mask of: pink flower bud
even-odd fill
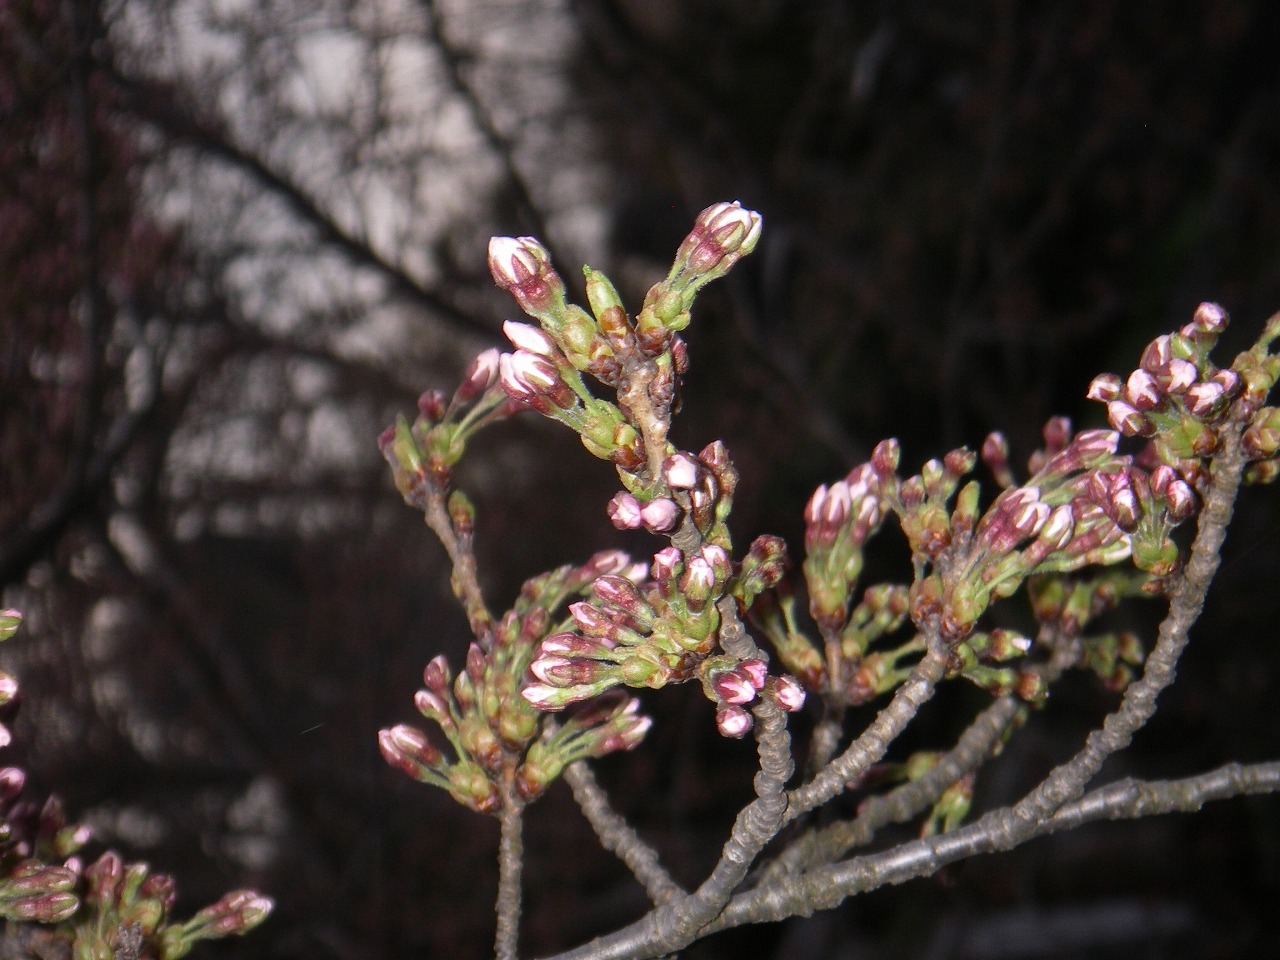
[[[1164,384],[1167,391],[1171,393],[1182,393],[1195,383],[1198,377],[1198,371],[1194,364],[1186,360],[1175,358],[1156,372],[1157,378]]]
[[[751,683],[750,679],[735,669],[721,672],[712,680],[712,686],[719,698],[730,704],[747,704],[756,698],[757,688]]]
[[[1209,416],[1225,398],[1226,392],[1220,383],[1209,381],[1194,384],[1188,388],[1185,395],[1189,412],[1199,417]]]
[[[674,578],[682,568],[683,556],[679,550],[673,546],[669,546],[658,551],[654,556],[652,566],[652,575],[657,582],[664,583]]]
[[[681,511],[677,504],[669,498],[658,498],[644,505],[640,511],[641,520],[646,530],[655,533],[664,533],[673,529],[679,520]]]
[[[606,508],[607,515],[615,527],[620,530],[635,529],[641,526],[642,520],[642,509],[638,500],[629,493],[619,491],[609,502]]]
[[[626,576],[634,565],[630,555],[624,551],[617,549],[601,551],[593,555],[587,562],[584,567],[598,575],[614,574]],[[633,580],[637,579],[627,575],[628,579]]]
[[[717,710],[715,719],[718,730],[724,736],[736,739],[740,738],[750,731],[753,725],[753,720],[750,714],[740,706],[733,704],[722,704]]]
[[[442,755],[430,742],[423,732],[404,724],[379,731],[379,746],[385,760],[391,765],[413,776],[417,777],[421,767],[433,767],[440,763]]]
[[[1196,329],[1203,332],[1215,334],[1222,332],[1228,324],[1228,316],[1226,312],[1220,305],[1210,302],[1203,302],[1198,307],[1194,314],[1192,322]]]
[[[1053,510],[1037,536],[1054,550],[1060,549],[1070,542],[1074,532],[1075,524],[1075,516],[1070,506],[1063,504]]]
[[[806,698],[805,690],[795,678],[789,675],[781,675],[773,679],[768,693],[776,704],[786,712],[797,712],[802,708]]]
[[[870,463],[877,474],[882,477],[890,476],[896,471],[900,457],[900,446],[897,439],[892,438],[881,441],[873,450]]]
[[[1097,456],[1112,455],[1116,452],[1119,442],[1119,435],[1117,431],[1096,429],[1083,431],[1074,438],[1072,446],[1082,458],[1091,459]]]
[[[451,671],[444,655],[440,654],[433,658],[424,668],[423,679],[427,688],[437,693],[442,693],[446,691],[451,680]]]
[[[1107,404],[1108,421],[1120,432],[1128,436],[1138,436],[1143,435],[1151,430],[1151,422],[1145,415],[1131,405],[1120,400],[1115,400]]]
[[[758,213],[743,208],[737,200],[731,203],[716,203],[700,213],[691,232],[682,243],[677,255],[677,261],[685,261],[685,271],[700,275],[709,273],[718,268],[727,268],[754,249],[762,230],[762,218]]]
[[[767,677],[767,665],[763,659],[751,658],[740,662],[735,668],[746,676],[754,689],[759,690],[763,688]]]
[[[1131,373],[1126,383],[1123,396],[1134,408],[1140,411],[1150,410],[1159,405],[1163,399],[1158,384],[1154,375],[1143,369],[1139,368]]]
[[[1174,359],[1169,335],[1166,334],[1156,338],[1144,350],[1140,363],[1141,367],[1155,374],[1160,368]]]
[[[451,723],[448,702],[440,694],[430,690],[423,689],[417,691],[414,695],[414,703],[417,710],[426,718],[445,723]]]
[[[506,290],[527,284],[538,275],[543,265],[550,261],[545,249],[532,237],[492,237],[488,245],[488,263],[495,283]]]
[[[1227,396],[1234,397],[1239,391],[1241,387],[1241,380],[1239,375],[1235,371],[1228,369],[1218,369],[1211,378],[1211,381],[1220,384],[1223,388]]]
[[[455,393],[455,399],[459,402],[466,402],[487,390],[497,380],[500,364],[500,352],[495,348],[490,348],[477,356],[469,366],[462,382]]]
[[[690,490],[698,485],[699,463],[692,457],[683,453],[677,453],[666,458],[661,466],[663,478],[671,489],[679,489]]]
[[[551,339],[540,329],[529,324],[509,320],[503,322],[503,332],[515,348],[547,358],[552,358],[558,351]]]
[[[1113,374],[1106,373],[1097,375],[1091,382],[1085,397],[1097,401],[1108,402],[1119,398],[1122,387],[1121,379]]]

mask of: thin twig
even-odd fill
[[[877,854],[863,856],[813,870],[795,878],[737,896],[704,934],[752,923],[772,922],[835,907],[850,896],[935,873],[945,865],[979,854],[1008,850],[1032,838],[1102,820],[1132,819],[1174,812],[1193,812],[1212,801],[1244,795],[1280,792],[1280,760],[1245,766],[1234,763],[1204,774],[1174,781],[1120,781],[1101,788],[1061,807],[1054,815],[1030,827],[1025,834],[1015,834],[993,827],[993,821],[1007,814],[1008,810],[994,811],[973,824],[950,833],[914,841]]]
[[[616,855],[631,871],[636,878],[644,887],[651,901],[656,904],[663,904],[687,893],[670,876],[661,864],[656,851],[641,839],[634,829],[613,809],[588,764],[581,761],[568,765],[563,776],[570,786],[575,800],[605,849]]]
[[[1142,677],[1127,688],[1119,707],[1105,718],[1101,726],[1090,733],[1083,748],[1076,755],[1050,772],[1041,784],[1011,810],[1010,829],[1016,829],[1016,824],[1035,824],[1053,814],[1059,807],[1080,795],[1110,755],[1124,748],[1155,712],[1157,695],[1174,681],[1178,661],[1189,639],[1189,632],[1203,608],[1205,597],[1220,563],[1220,552],[1241,480],[1245,461],[1240,442],[1241,425],[1224,428],[1222,450],[1211,462],[1211,482],[1186,568],[1175,586],[1168,613],[1160,625],[1157,641],[1145,662]]]
[[[889,746],[933,695],[936,685],[945,674],[948,653],[935,638],[927,638],[928,646],[924,657],[916,664],[908,678],[867,728],[845,751],[809,782],[789,793],[786,817],[788,822],[826,802],[844,790],[847,782],[858,777],[883,757]]]
[[[518,937],[521,912],[521,877],[523,861],[522,822],[523,807],[509,791],[500,819],[500,839],[498,853],[499,881],[496,903],[497,927],[495,938],[495,960],[518,960]]]

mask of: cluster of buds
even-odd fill
[[[1085,633],[1086,626],[1126,598],[1148,596],[1149,577],[1130,569],[1112,568],[1088,577],[1076,578],[1056,574],[1037,576],[1030,579],[1027,588],[1034,616],[1055,642],[1068,644],[1077,653],[1075,666],[1092,671],[1110,689],[1121,690],[1131,681],[1135,668],[1143,664],[1144,652],[1136,635],[1128,632]]]
[[[995,629],[988,632],[975,632],[951,647],[948,665],[948,676],[961,676],[995,696],[1015,695],[1030,703],[1041,703],[1047,695],[1047,686],[1040,672],[1024,665],[1007,666],[1009,661],[1021,660],[1032,648],[1032,640],[1016,631],[1005,629]]]
[[[0,918],[13,922],[34,922],[45,925],[32,933],[30,944],[41,956],[68,956],[83,960],[105,960],[124,955],[154,957],[158,960],[174,960],[187,954],[196,942],[246,932],[260,924],[274,908],[271,900],[247,889],[230,893],[185,923],[169,923],[169,913],[176,899],[175,883],[171,876],[152,872],[145,863],[127,864],[111,850],[86,867],[79,853],[92,837],[88,826],[69,822],[57,796],[40,803],[23,797],[26,776],[20,768],[0,768]],[[15,633],[22,619],[15,610],[0,611],[0,641]]]
[[[448,486],[453,469],[460,460],[471,437],[486,425],[510,415],[519,409],[498,382],[502,357],[496,348],[483,352],[472,361],[461,383],[450,397],[439,391],[428,391],[419,398],[418,415],[411,424],[402,416],[378,438],[379,448],[391,467],[396,487],[409,504],[422,508],[427,488],[443,489]]]
[[[198,942],[245,934],[266,920],[274,906],[273,901],[251,890],[237,890],[227,894],[183,923],[170,921],[170,912],[177,897],[174,879],[166,874],[152,872],[146,863],[127,864],[112,850],[81,871],[82,906],[64,935],[73,942],[72,956],[89,960],[109,960],[131,950],[133,956],[153,956],[161,960],[175,960],[186,955]]]
[[[728,553],[721,547],[707,543],[686,556],[672,545],[655,554],[651,568],[652,580],[639,584],[620,576],[601,576],[591,585],[592,600],[569,605],[575,630],[553,633],[543,641],[529,669],[538,681],[524,688],[523,697],[541,710],[558,710],[619,685],[653,689],[692,678],[695,668],[713,652],[721,618],[714,602],[724,594],[732,569]]]
[[[734,662],[731,657],[720,656],[706,660],[699,671],[705,695],[716,705],[715,721],[719,732],[725,737],[740,738],[752,729],[754,721],[747,707],[761,696],[767,697],[784,710],[790,712],[799,711],[805,702],[805,690],[794,677],[787,675],[772,676],[768,674],[768,664],[762,659],[752,657]]]
[[[803,567],[809,598],[810,613],[825,636],[843,629],[849,617],[849,602],[862,571],[864,544],[879,528],[888,510],[888,505],[879,494],[877,479],[871,464],[864,464],[851,471],[846,478],[829,486],[819,486],[806,505],[804,513],[806,558]]]
[[[69,918],[79,907],[79,860],[75,855],[91,837],[87,826],[68,823],[61,802],[53,796],[42,803],[23,797],[26,775],[19,767],[0,768],[0,916],[8,920],[56,923]]]
[[[680,378],[687,368],[687,350],[677,332],[688,325],[693,298],[703,285],[720,276],[754,248],[760,234],[761,216],[734,203],[717,204],[702,212],[682,246],[668,277],[652,287],[636,320],[630,319],[613,284],[599,271],[583,268],[590,313],[566,300],[564,283],[553,267],[547,250],[533,238],[494,237],[489,244],[489,268],[497,285],[511,293],[523,311],[539,325],[508,322],[504,329],[516,351],[501,360],[501,382],[513,401],[574,428],[589,451],[616,464],[628,488],[644,506],[658,494],[655,466],[674,452],[666,438]],[[585,373],[619,392],[616,404],[592,396],[580,374]],[[656,527],[668,519],[657,506],[643,522]],[[623,510],[628,522],[634,511]]]
[[[1280,359],[1269,352],[1270,345],[1280,332],[1280,322],[1269,322],[1262,338],[1249,350],[1238,355],[1230,368],[1218,368],[1208,356],[1228,323],[1227,313],[1217,304],[1201,303],[1190,322],[1175,333],[1156,338],[1144,350],[1139,367],[1123,379],[1113,374],[1100,374],[1091,384],[1087,396],[1106,404],[1109,422],[1125,436],[1149,438],[1154,458],[1177,469],[1194,486],[1201,490],[1206,482],[1205,461],[1221,447],[1223,426],[1233,422],[1246,424],[1244,450],[1252,462],[1245,479],[1255,482],[1268,482],[1280,473],[1280,411],[1262,405],[1280,374]]]
[[[438,726],[455,754],[448,758],[422,730],[403,724],[379,732],[379,745],[387,762],[417,779],[446,789],[460,803],[480,812],[495,813],[503,808],[503,780],[513,766],[520,801],[528,801],[541,794],[568,762],[637,745],[647,729],[648,719],[636,715],[636,704],[618,703],[607,709],[600,707],[562,727],[559,735],[540,741],[544,716],[521,694],[537,647],[553,627],[552,619],[564,602],[603,577],[631,584],[629,577],[642,578],[648,571],[620,551],[606,551],[577,567],[565,566],[526,582],[513,608],[493,627],[490,647],[470,645],[464,670],[455,677],[443,655],[429,661],[423,673],[424,686],[414,697],[419,712]]]
[[[645,447],[639,434],[618,405],[595,397],[589,392],[578,369],[560,346],[545,331],[528,324],[506,321],[503,329],[516,351],[500,356],[499,382],[513,403],[522,408],[530,408],[573,429],[579,436],[585,448],[595,456],[612,462],[621,470],[634,471],[645,462]],[[605,374],[595,360],[587,365],[601,375]],[[615,366],[610,354],[610,370]]]
[[[744,208],[735,201],[714,204],[700,213],[691,232],[681,244],[668,276],[650,289],[636,323],[638,333],[642,340],[660,342],[674,332],[684,329],[690,321],[690,307],[698,291],[709,282],[726,274],[736,262],[754,250],[762,231],[762,218],[758,213]]]
[[[698,678],[708,698],[717,704],[717,726],[727,736],[742,736],[752,727],[751,715],[743,708],[763,693],[786,710],[798,710],[803,702],[803,691],[792,677],[769,677],[763,660],[715,655],[720,618],[717,601],[729,592],[733,566],[724,547],[705,543],[687,555],[670,545],[653,556],[652,579],[642,584],[620,576],[600,576],[592,586],[592,599],[569,605],[574,629],[553,633],[542,642],[529,670],[537,680],[523,689],[523,697],[540,710],[554,711],[597,696],[615,686],[653,689]],[[750,574],[759,590],[775,583],[783,568],[776,538],[764,538],[752,547]]]
[[[622,490],[609,501],[606,511],[613,525],[621,530],[644,529],[652,533],[671,534],[687,518],[701,541],[723,545],[729,542],[726,521],[731,510],[738,477],[723,443],[715,440],[696,455],[682,451],[672,453],[663,460],[658,472],[658,482],[646,485],[633,484],[636,492]]]
[[[897,500],[906,527],[916,513],[921,531],[912,544],[933,566],[933,572],[913,584],[912,617],[919,625],[935,615],[944,638],[955,644],[968,636],[991,602],[1013,595],[1031,574],[1070,571],[1091,564],[1108,565],[1126,559],[1131,551],[1129,536],[1088,496],[1089,480],[1097,471],[1129,467],[1128,458],[1117,455],[1118,434],[1110,431],[1090,430],[1071,436],[1070,423],[1058,417],[1045,428],[1046,448],[1031,459],[1037,469],[1024,486],[1007,486],[984,513],[979,507],[979,486],[971,480],[957,492],[954,508],[948,515],[944,495],[958,484],[957,467],[973,463],[966,451],[947,455],[953,466],[944,464],[900,484]],[[997,435],[983,444],[984,457],[994,464],[998,479],[1010,480],[1005,444]]]
[[[1148,474],[1135,466],[1121,467],[1113,471],[1094,471],[1089,478],[1088,496],[1106,515],[1111,522],[1128,536],[1135,566],[1157,577],[1165,577],[1177,570],[1180,560],[1179,550],[1170,535],[1173,528],[1191,518],[1197,511],[1198,501],[1190,486],[1175,469],[1166,464],[1161,464]]]

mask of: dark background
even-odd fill
[[[801,507],[816,483],[837,479],[887,435],[902,438],[905,467],[1003,428],[1021,463],[1051,414],[1102,424],[1082,395],[1093,373],[1129,371],[1146,341],[1187,321],[1200,300],[1218,300],[1235,318],[1223,354],[1248,344],[1280,302],[1280,10],[1269,0],[841,3],[834,0],[653,0],[550,3],[17,1],[0,3],[0,583],[29,619],[2,657],[27,698],[7,757],[94,824],[100,839],[177,876],[187,911],[238,885],[275,896],[277,914],[247,940],[208,948],[208,956],[342,958],[486,955],[491,938],[496,826],[387,768],[376,752],[376,729],[409,720],[422,664],[440,650],[458,663],[467,640],[439,546],[394,492],[372,441],[425,387],[449,388],[516,309],[490,286],[482,250],[491,233],[543,237],[571,284],[588,256],[638,305],[702,206],[734,197],[766,217],[757,253],[702,297],[688,335],[692,365],[675,439],[692,449],[722,437],[743,474],[733,524],[740,544],[765,531],[799,542]],[[1273,798],[1218,803],[1196,816],[1097,826],[959,866],[805,921],[723,935],[686,952],[689,957],[1034,958],[1256,957],[1275,952],[1268,917],[1280,891],[1280,809]],[[1158,717],[1103,775],[1176,776],[1276,755],[1276,494],[1265,489],[1245,492],[1211,604]],[[657,543],[615,532],[602,514],[615,482],[567,433],[528,415],[477,443],[462,480],[480,504],[479,547],[490,602],[500,610],[524,578],[611,545],[645,553]],[[685,884],[703,876],[749,788],[751,745],[722,743],[696,690],[645,698],[659,722],[639,752],[601,764],[602,779]],[[562,788],[529,812],[525,946],[530,955],[574,945],[640,914],[641,894],[589,835]],[[1071,677],[978,783],[979,807],[1010,801],[1076,748],[1116,698],[1086,676]],[[942,748],[983,700],[974,690],[947,689],[925,712],[905,747]],[[397,65],[415,56],[426,66],[405,81]],[[1123,621],[1150,631],[1151,609]]]

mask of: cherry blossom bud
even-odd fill
[[[1069,504],[1054,508],[1038,534],[1038,539],[1050,546],[1053,550],[1062,549],[1070,540],[1074,532],[1075,524],[1075,516]]]
[[[503,354],[500,359],[500,377],[503,387],[513,398],[531,403],[540,397],[547,397],[562,408],[571,405],[572,397],[554,364],[544,357],[522,350],[518,350],[512,354]]]
[[[1145,411],[1150,410],[1159,405],[1163,399],[1155,376],[1146,370],[1139,368],[1131,373],[1126,383],[1123,396],[1126,401],[1138,411]]]
[[[1187,360],[1175,358],[1157,370],[1154,375],[1157,381],[1168,393],[1180,394],[1197,381],[1198,371],[1195,365]]]
[[[1141,357],[1140,366],[1150,372],[1156,373],[1160,368],[1174,359],[1174,355],[1169,335],[1162,335],[1151,342],[1145,349]]]
[[[666,583],[678,575],[683,565],[683,556],[679,550],[673,546],[669,546],[655,553],[652,565],[652,575],[658,583]]]
[[[433,658],[426,666],[423,673],[424,683],[428,689],[440,694],[445,693],[452,679],[451,672],[446,657],[442,654]]]
[[[1089,399],[1104,402],[1109,402],[1119,398],[1123,385],[1119,377],[1109,373],[1097,375],[1091,382],[1085,397]]]
[[[900,457],[900,446],[897,439],[891,438],[879,442],[873,450],[870,462],[876,473],[882,477],[890,476],[896,471]]]
[[[1237,395],[1241,389],[1242,383],[1240,377],[1235,371],[1228,369],[1220,369],[1211,377],[1211,381],[1220,384],[1228,397],[1233,397]]]
[[[412,727],[402,724],[379,732],[378,738],[380,750],[385,760],[392,766],[417,779],[439,765],[443,759],[439,750],[432,745],[423,732]]]
[[[789,675],[784,675],[773,678],[767,693],[780,708],[788,712],[797,712],[802,708],[806,698],[805,690],[795,678]]]
[[[487,390],[497,380],[500,364],[500,352],[495,348],[490,348],[477,356],[469,366],[462,382],[455,392],[454,399],[456,403],[466,403]]]
[[[720,733],[724,736],[736,739],[740,738],[750,731],[753,725],[753,720],[750,714],[740,706],[733,704],[721,704],[716,712],[716,724]]]
[[[683,453],[677,453],[666,458],[662,465],[662,472],[663,478],[671,489],[679,489],[690,490],[698,486],[699,472],[699,463],[692,457]]]
[[[1169,516],[1174,523],[1184,522],[1192,517],[1196,510],[1196,497],[1189,484],[1180,478],[1166,485],[1163,490]]]
[[[619,575],[602,575],[592,585],[593,592],[603,603],[631,612],[637,612],[646,606],[635,584],[631,581]]]
[[[743,208],[738,201],[714,204],[700,213],[691,232],[683,242],[677,254],[677,263],[684,262],[684,271],[696,275],[725,270],[754,249],[762,230],[762,217],[756,212]]]
[[[1216,334],[1221,333],[1226,327],[1228,323],[1228,316],[1226,312],[1220,305],[1210,302],[1203,302],[1198,307],[1193,317],[1192,323],[1197,330],[1207,333]]]
[[[1211,415],[1225,399],[1226,391],[1220,383],[1211,381],[1193,384],[1185,393],[1188,410],[1197,417],[1203,417]]]
[[[715,575],[711,563],[699,552],[689,558],[685,566],[685,572],[680,584],[682,593],[689,599],[698,599],[705,602],[715,584]]]
[[[1117,430],[1128,436],[1140,436],[1148,434],[1154,429],[1152,423],[1145,415],[1131,405],[1120,400],[1108,402],[1107,407],[1108,420]]]
[[[559,351],[551,339],[541,329],[529,324],[509,320],[503,322],[503,332],[514,347],[547,358],[553,358]]]
[[[719,698],[729,704],[744,704],[749,703],[755,699],[757,694],[757,689],[743,673],[735,669],[720,672],[712,681],[712,686]]]
[[[767,675],[767,665],[764,660],[757,658],[751,658],[742,661],[737,665],[736,669],[746,675],[754,689],[759,690],[763,688]]]
[[[488,246],[488,260],[491,273],[498,287],[509,291],[525,311],[536,316],[546,314],[563,298],[563,282],[551,266],[549,256],[544,247],[533,238],[493,237]]]
[[[619,491],[609,502],[606,508],[607,515],[615,527],[621,530],[639,528],[642,523],[642,509],[638,500],[629,493]]]
[[[646,530],[655,533],[664,533],[673,529],[678,523],[681,513],[679,506],[672,500],[668,498],[658,498],[644,505],[641,509],[640,514],[642,522]]]

